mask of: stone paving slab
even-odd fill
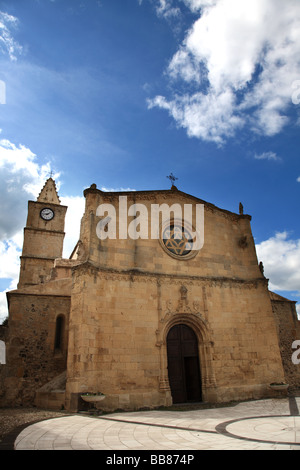
[[[157,410],[140,412],[118,413],[97,417],[88,416],[79,414],[57,418],[40,422],[27,427],[20,433],[15,441],[15,450],[94,450],[117,451],[163,451],[230,450],[300,450],[300,398],[263,400],[241,403],[231,407],[188,411],[165,411]]]

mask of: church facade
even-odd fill
[[[9,310],[8,325],[1,327],[0,338],[6,343],[6,364],[0,366],[0,406],[34,404],[41,407],[77,411],[87,406],[82,397],[85,393],[106,395],[97,406],[104,410],[151,408],[179,403],[204,401],[210,403],[234,401],[275,396],[282,392],[274,391],[270,385],[276,383],[287,383],[293,388],[300,387],[300,367],[291,363],[293,341],[300,339],[300,330],[294,303],[269,292],[268,282],[258,261],[251,229],[251,217],[243,213],[243,207],[236,213],[227,211],[180,191],[174,186],[169,190],[143,191],[122,193],[102,192],[94,185],[84,191],[86,203],[77,244],[69,260],[62,258],[66,207],[61,205],[53,179],[49,178],[36,201],[29,201],[18,288],[7,294]],[[183,224],[183,214],[188,215],[188,222]]]

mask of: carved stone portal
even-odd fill
[[[198,342],[203,394],[205,399],[206,390],[216,387],[216,383],[213,369],[212,352],[213,344],[212,337],[212,333],[210,329],[209,324],[206,318],[206,314],[202,314],[199,309],[200,305],[199,301],[192,301],[193,308],[189,307],[188,292],[186,286],[182,285],[180,289],[180,297],[178,303],[177,308],[173,310],[173,302],[170,300],[166,302],[167,310],[162,316],[159,322],[159,326],[156,332],[157,340],[156,345],[160,350],[160,369],[159,388],[161,392],[170,391],[168,375],[167,342],[167,337],[168,333],[172,327],[179,324],[183,324],[189,326],[196,334]]]

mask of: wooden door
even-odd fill
[[[201,385],[200,368],[198,350],[198,343],[197,338],[192,329],[185,325],[181,324],[173,327],[169,332],[167,339],[168,369],[169,381],[174,404],[175,403],[196,402],[201,401]]]

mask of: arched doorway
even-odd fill
[[[198,343],[197,337],[192,329],[186,325],[179,324],[171,328],[167,336],[167,349],[169,382],[173,399],[173,403],[198,402],[202,400],[201,382]]]

